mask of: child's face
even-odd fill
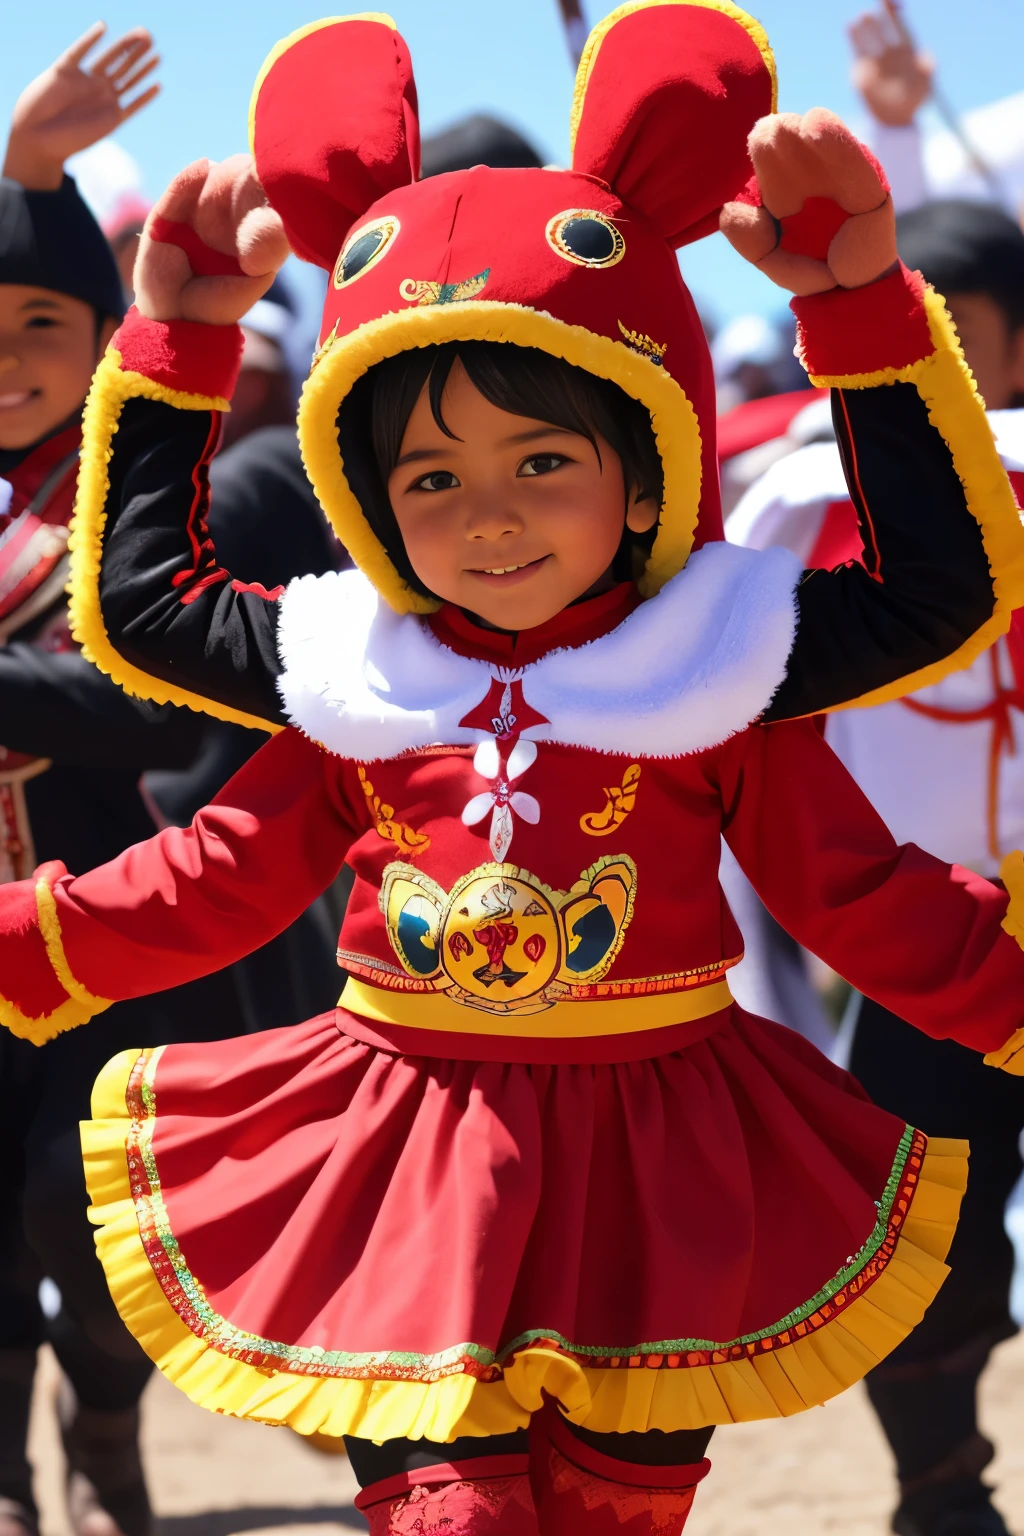
[[[0,449],[24,449],[53,430],[76,411],[85,399],[97,361],[115,327],[113,319],[105,324],[98,338],[95,311],[83,301],[43,288],[0,283]]]
[[[658,512],[653,502],[627,498],[620,458],[599,436],[600,458],[588,439],[546,423],[506,412],[485,400],[456,361],[443,393],[443,416],[454,438],[448,438],[433,419],[425,386],[409,418],[397,464],[388,481],[388,492],[411,564],[422,582],[436,595],[474,613],[491,625],[516,632],[543,624],[585,593],[602,590],[613,582],[610,569],[626,524],[635,533],[653,528]]]
[[[965,355],[988,409],[1008,409],[1024,391],[1024,327],[1013,329],[1003,309],[985,293],[955,293],[947,296],[947,304],[957,329]]]

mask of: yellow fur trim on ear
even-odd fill
[[[38,924],[54,974],[68,996],[52,1013],[32,1018],[26,1015],[8,999],[0,996],[0,1023],[17,1037],[40,1047],[61,1033],[84,1024],[111,1005],[111,1000],[93,995],[73,977],[64,952],[58,913],[52,891],[44,877],[36,880],[35,890]]]
[[[92,1119],[82,1125],[83,1151],[97,1246],[115,1304],[129,1329],[165,1375],[199,1405],[227,1415],[289,1426],[300,1434],[354,1435],[371,1440],[424,1437],[436,1441],[504,1433],[525,1426],[547,1395],[558,1397],[571,1421],[598,1432],[666,1431],[789,1416],[824,1402],[854,1384],[900,1343],[921,1318],[948,1273],[945,1261],[966,1182],[968,1143],[934,1138],[910,1160],[900,1162],[908,1128],[885,1195],[892,1200],[886,1225],[887,1261],[873,1279],[856,1266],[848,1287],[780,1331],[769,1349],[723,1347],[721,1359],[692,1365],[650,1358],[642,1366],[592,1367],[548,1335],[526,1336],[513,1354],[501,1359],[498,1379],[482,1380],[462,1369],[430,1379],[332,1374],[325,1370],[253,1363],[264,1343],[215,1313],[170,1226],[153,1135],[159,1116],[159,1051],[126,1051],[105,1066],[92,1092]],[[712,1351],[715,1346],[679,1339],[678,1348]],[[165,1278],[166,1291],[147,1252],[147,1242]]]
[[[273,47],[261,66],[251,93],[248,116],[248,141],[251,154],[255,157],[255,114],[259,93],[274,64],[287,52],[306,37],[323,29],[340,23],[355,21],[376,22],[397,32],[396,23],[388,13],[368,12],[343,16],[328,17],[302,26],[292,32]]]
[[[683,5],[718,11],[741,25],[758,48],[770,76],[772,85],[772,113],[777,110],[778,85],[775,59],[765,30],[759,22],[729,0],[627,0],[596,25],[590,33],[578,66],[570,119],[570,148],[573,152],[583,111],[588,80],[603,42],[616,24],[633,13],[658,6]]]
[[[83,416],[83,438],[74,515],[70,532],[71,570],[69,585],[71,632],[88,659],[130,695],[163,704],[181,705],[217,718],[272,733],[282,727],[208,699],[136,668],[114,648],[106,630],[99,597],[103,536],[110,485],[108,468],[114,438],[125,401],[142,397],[184,410],[224,411],[230,408],[226,399],[184,393],[162,385],[138,373],[122,370],[120,353],[109,347],[94,376]]]
[[[813,385],[845,390],[873,388],[899,382],[912,383],[928,409],[929,420],[944,440],[965,493],[968,509],[979,525],[993,580],[995,603],[991,617],[950,656],[862,696],[833,707],[833,711],[868,706],[897,699],[941,680],[952,672],[966,668],[1008,629],[1012,611],[1024,605],[1024,529],[1014,493],[999,457],[981,398],[942,297],[926,286],[924,300],[934,350],[929,356],[901,369],[889,368],[863,375],[811,376]]]
[[[413,308],[384,315],[337,340],[316,365],[305,383],[299,410],[299,441],[308,476],[335,532],[359,568],[396,612],[431,612],[439,604],[413,591],[401,578],[370,526],[344,474],[336,427],[338,407],[360,376],[381,360],[412,348],[452,341],[488,340],[536,348],[616,384],[648,408],[664,473],[664,497],[661,523],[639,588],[645,597],[654,595],[685,564],[691,550],[698,517],[701,483],[701,435],[696,413],[680,385],[665,371],[624,344],[526,307],[508,303],[472,300],[450,305]]]

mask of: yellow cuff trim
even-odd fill
[[[890,1261],[873,1284],[824,1323],[774,1350],[750,1358],[684,1369],[594,1369],[543,1345],[522,1350],[497,1381],[483,1382],[462,1373],[428,1382],[317,1377],[281,1370],[270,1372],[214,1350],[186,1326],[167,1300],[143,1248],[128,1172],[125,1143],[131,1127],[125,1090],[141,1053],[129,1050],[106,1065],[93,1091],[92,1120],[82,1125],[85,1165],[99,1252],[114,1300],[125,1323],[166,1376],[199,1405],[227,1415],[289,1426],[301,1434],[355,1435],[377,1441],[399,1437],[447,1441],[462,1435],[500,1434],[525,1426],[547,1393],[558,1397],[571,1420],[599,1432],[670,1430],[788,1416],[820,1404],[857,1382],[904,1339],[921,1318],[948,1272],[944,1264],[966,1182],[968,1147],[964,1141],[930,1139],[913,1201]]]
[[[652,596],[687,562],[696,528],[701,494],[701,434],[694,408],[679,384],[663,369],[621,343],[524,306],[502,302],[471,300],[450,305],[413,308],[387,314],[338,339],[322,356],[304,385],[299,411],[299,439],[307,474],[336,534],[357,565],[395,612],[433,612],[440,604],[413,591],[404,583],[368,522],[345,477],[336,428],[338,407],[358,378],[379,361],[413,348],[453,341],[486,340],[536,348],[615,383],[649,409],[664,474],[663,518],[639,588],[645,597]]]
[[[70,535],[71,571],[69,586],[71,630],[87,658],[130,695],[163,704],[177,704],[230,722],[272,733],[282,727],[201,696],[136,668],[115,649],[106,630],[99,597],[103,531],[107,520],[106,505],[110,489],[108,466],[113,452],[112,445],[125,401],[142,397],[185,410],[224,411],[229,408],[228,400],[176,391],[137,373],[122,370],[120,353],[110,347],[96,370],[85,408],[77,494]]]
[[[570,119],[570,146],[573,151],[584,109],[587,84],[601,47],[614,26],[631,14],[657,6],[683,4],[717,11],[737,22],[745,29],[760,52],[771,79],[772,89],[771,112],[777,111],[778,86],[775,59],[763,26],[730,0],[627,0],[593,28],[584,47],[577,73]]]
[[[41,1046],[61,1033],[85,1023],[111,1005],[111,1000],[93,995],[74,978],[64,952],[59,918],[52,890],[44,878],[38,878],[35,888],[38,924],[53,971],[68,997],[53,1013],[32,1018],[26,1015],[6,998],[0,997],[0,1022],[15,1036]]]
[[[1000,868],[1000,876],[1009,894],[1009,906],[1000,926],[1024,950],[1024,853],[1016,849],[1005,857]],[[1024,1026],[1022,1026],[1000,1047],[984,1056],[984,1064],[1003,1069],[1014,1076],[1024,1076]]]
[[[892,683],[836,706],[832,710],[860,708],[896,699],[933,684],[952,672],[966,668],[1008,629],[1012,611],[1024,604],[1024,531],[1014,493],[998,455],[983,403],[942,297],[926,287],[924,301],[935,352],[902,370],[889,368],[865,375],[810,376],[816,386],[852,390],[903,382],[913,383],[926,405],[930,421],[946,443],[964,490],[968,509],[979,524],[993,580],[995,603],[991,617],[951,655]]]

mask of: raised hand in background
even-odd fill
[[[139,92],[138,88],[160,64],[149,31],[139,26],[105,48],[89,65],[83,61],[105,35],[106,25],[98,21],[24,90],[15,105],[2,174],[33,190],[55,190],[60,186],[65,159],[106,137],[155,98],[161,87],[154,81]]]

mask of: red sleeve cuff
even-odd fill
[[[21,1036],[29,1035],[24,1023],[39,1024],[58,1012],[68,1002],[68,995],[54,971],[38,920],[37,883],[40,875],[64,872],[64,865],[49,864],[43,867],[31,878],[3,886],[0,901],[0,941],[4,949],[3,977],[0,983],[0,1022]]]
[[[798,321],[798,350],[811,377],[828,379],[873,374],[886,370],[902,370],[935,352],[924,302],[925,285],[920,273],[911,272],[901,263],[893,273],[859,289],[833,289],[827,293],[794,299],[790,305]]]
[[[215,325],[179,320],[164,322],[149,320],[132,307],[110,343],[120,353],[122,370],[138,373],[170,389],[215,400],[230,399],[238,377],[243,347],[242,331],[238,325]]]

